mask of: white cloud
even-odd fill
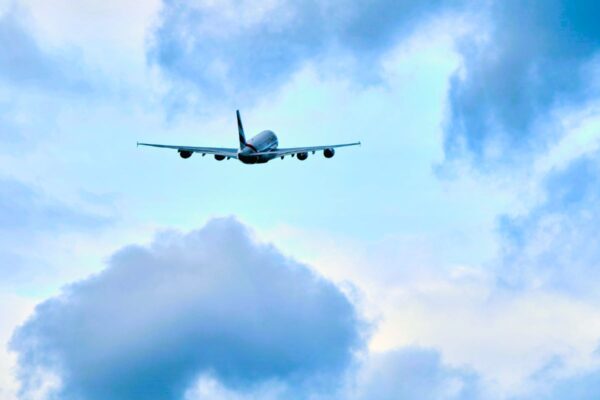
[[[99,90],[113,90],[127,93],[133,89],[147,91],[149,86],[159,91],[160,84],[146,64],[145,50],[148,41],[147,32],[157,21],[157,16],[162,4],[160,0],[137,1],[133,0],[119,1],[86,0],[80,1],[59,0],[50,2],[41,0],[24,0],[19,3],[20,13],[41,47],[67,60]]]
[[[557,142],[550,145],[547,151],[539,155],[534,162],[534,172],[540,177],[554,170],[561,170],[568,166],[569,163],[577,159],[597,152],[600,145],[600,103],[595,102],[591,102],[584,107],[557,111],[555,117],[552,121],[560,123],[561,131],[565,133]]]
[[[0,296],[0,396],[0,400],[12,400],[16,399],[18,388],[18,383],[14,374],[16,363],[16,354],[8,351],[8,344],[15,326],[23,323],[33,310],[35,304],[35,300],[9,293],[3,292]]]
[[[446,364],[457,366],[470,366],[495,391],[505,396],[528,393],[538,386],[531,377],[557,356],[562,360],[561,375],[569,376],[594,367],[597,362],[595,352],[600,341],[600,312],[594,303],[562,294],[546,291],[510,292],[498,287],[494,270],[475,264],[471,266],[449,263],[443,260],[449,248],[455,246],[468,253],[468,241],[446,241],[433,237],[420,239],[420,243],[410,238],[395,237],[373,246],[320,232],[302,232],[296,229],[281,228],[265,235],[279,245],[292,251],[298,258],[307,258],[324,274],[339,282],[348,281],[362,293],[360,308],[367,311],[378,323],[370,343],[371,351],[385,352],[412,345],[439,349]]]
[[[39,0],[21,0],[20,5],[29,13],[32,28],[37,32],[39,39],[48,45],[61,47],[77,45],[83,51],[103,51],[106,58],[110,53],[113,62],[118,61],[112,52],[126,49],[130,51],[139,52],[144,49],[147,29],[152,25],[161,6],[161,0],[136,1],[132,0],[119,1],[83,0],[75,2],[64,0],[57,0],[50,2]],[[111,52],[106,52],[106,46],[110,46]],[[92,49],[97,46],[101,48]]]

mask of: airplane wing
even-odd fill
[[[361,142],[354,142],[356,143],[339,144],[335,145],[319,146],[301,147],[293,148],[281,148],[264,152],[253,153],[253,155],[268,155],[283,156],[301,153],[305,153],[337,148],[344,147],[352,146],[361,145]]]
[[[138,141],[137,146],[147,146],[161,148],[174,149],[180,152],[184,152],[208,154],[215,155],[223,156],[229,158],[233,158],[237,159],[238,157],[237,153],[238,149],[232,148],[199,147],[187,146],[168,145],[145,143],[139,143]]]

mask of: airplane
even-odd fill
[[[325,158],[333,158],[336,148],[360,145],[360,142],[332,145],[289,148],[278,148],[278,139],[274,132],[270,130],[265,130],[248,140],[246,140],[239,110],[236,111],[239,137],[239,149],[233,148],[198,147],[142,143],[138,142],[137,146],[147,146],[177,150],[181,158],[188,159],[195,153],[201,153],[204,157],[206,154],[213,155],[216,160],[221,161],[227,159],[236,159],[245,164],[257,164],[266,163],[278,157],[283,159],[288,155],[302,161],[306,160],[310,152],[323,151]]]

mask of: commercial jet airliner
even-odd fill
[[[284,159],[288,155],[302,161],[307,159],[310,152],[323,151],[325,158],[333,158],[336,148],[360,145],[360,142],[334,145],[290,148],[278,148],[278,139],[274,132],[267,130],[261,132],[249,140],[246,140],[241,120],[240,113],[236,110],[239,136],[239,149],[231,148],[197,147],[142,143],[137,143],[138,145],[172,149],[177,150],[180,156],[185,159],[189,158],[195,153],[201,153],[203,157],[207,154],[214,155],[214,158],[219,161],[226,159],[237,159],[243,163],[250,164],[265,163],[278,157]]]

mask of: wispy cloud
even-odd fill
[[[7,284],[30,279],[33,272],[38,272],[47,265],[38,265],[34,267],[32,264],[39,263],[39,256],[33,249],[40,238],[46,236],[58,236],[65,233],[77,231],[90,232],[108,226],[111,222],[111,218],[81,210],[47,196],[42,192],[13,179],[0,179],[0,278],[3,284]]]
[[[16,86],[20,88],[37,89],[53,92],[62,92],[85,91],[89,90],[89,86],[84,80],[81,74],[64,54],[49,51],[38,44],[35,38],[28,30],[21,18],[25,11],[19,11],[16,5],[0,16],[0,40],[3,45],[0,54],[0,83],[11,86]]]
[[[593,295],[597,293],[599,249],[600,245],[598,241],[600,216],[597,210],[600,205],[600,194],[598,187],[600,180],[600,165],[598,154],[594,153],[575,160],[563,169],[551,172],[544,184],[544,199],[525,214],[520,216],[505,216],[500,219],[500,231],[503,237],[503,259],[498,279],[512,287],[541,287],[571,291],[579,296]]]
[[[55,231],[73,228],[82,228],[86,229],[100,226],[107,223],[107,219],[101,216],[95,216],[72,208],[56,200],[48,198],[38,191],[23,183],[10,179],[0,179],[0,231],[15,233],[20,232],[32,232]]]

